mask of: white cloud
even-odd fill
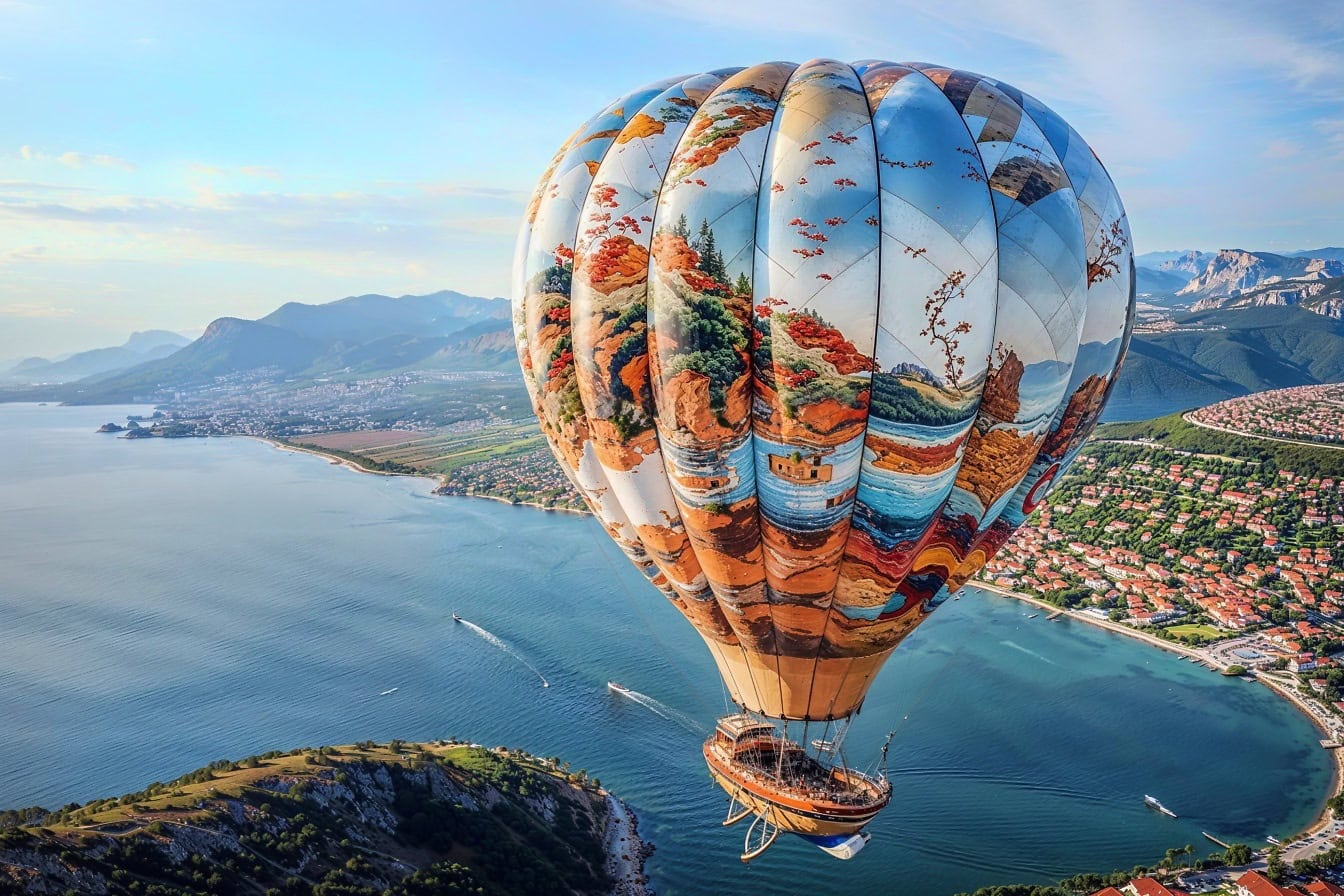
[[[190,167],[191,173],[212,177],[235,177],[240,176],[248,178],[277,181],[282,179],[280,172],[273,167],[265,165],[244,165],[236,167],[215,165],[207,163],[193,163]]]
[[[1315,122],[1315,128],[1325,140],[1326,154],[1333,158],[1344,160],[1344,118],[1335,118],[1333,119],[1321,119]]]
[[[18,152],[19,158],[25,161],[55,161],[64,166],[76,169],[90,167],[114,168],[125,171],[134,171],[137,167],[133,162],[112,155],[99,153],[93,154],[74,151],[66,151],[55,155],[36,149],[29,145],[22,145]]]
[[[262,165],[246,165],[239,168],[240,173],[250,177],[271,180],[280,180],[282,175],[273,167]]]
[[[73,309],[65,308],[58,308],[48,304],[40,303],[15,303],[6,305],[0,305],[0,316],[6,316],[33,319],[38,318],[43,319],[66,318],[73,317],[76,313]]]
[[[522,199],[441,195],[434,185],[410,184],[395,192],[346,191],[329,193],[225,192],[198,183],[191,199],[131,196],[100,192],[60,195],[38,190],[0,191],[0,240],[7,233],[40,233],[45,241],[79,247],[78,252],[57,252],[63,262],[77,255],[105,260],[242,261],[263,266],[311,268],[329,272],[376,268],[400,270],[413,263],[431,270],[442,269],[445,257],[475,250],[488,251],[512,241],[522,210]]]

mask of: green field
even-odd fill
[[[1184,638],[1192,635],[1204,641],[1212,641],[1223,637],[1225,633],[1212,626],[1205,624],[1183,624],[1169,627],[1165,630],[1176,638]]]
[[[545,447],[545,442],[535,422],[494,425],[464,432],[445,433],[376,448],[361,450],[360,454],[375,461],[388,461],[407,466],[426,473],[448,475],[463,467],[486,460],[496,460],[526,454]]]

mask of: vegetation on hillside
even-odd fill
[[[33,809],[5,813],[0,834],[0,894],[90,892],[152,896],[264,893],[276,896],[427,896],[431,894],[604,893],[612,886],[606,870],[606,800],[597,783],[553,760],[450,743],[416,744],[394,741],[253,756],[239,762],[217,762],[167,783],[155,783],[140,792],[49,812]]]
[[[1093,437],[1095,441],[1118,440],[1140,440],[1161,442],[1168,447],[1199,453],[1227,456],[1258,462],[1272,469],[1284,469],[1312,477],[1323,476],[1344,477],[1344,451],[1334,448],[1292,444],[1236,435],[1197,426],[1186,421],[1179,413],[1147,421],[1104,424],[1097,429]]]

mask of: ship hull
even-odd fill
[[[840,807],[833,804],[804,800],[772,790],[768,785],[736,775],[729,767],[707,751],[706,758],[712,778],[740,804],[751,809],[751,814],[763,816],[783,831],[802,835],[809,838],[842,838],[856,834],[874,818],[887,803],[862,807]]]

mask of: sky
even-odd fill
[[[449,289],[484,296],[507,295],[514,238],[526,198],[553,152],[574,128],[614,97],[662,77],[777,59],[799,62],[818,57],[935,62],[994,76],[1036,96],[1071,121],[1106,162],[1129,212],[1137,252],[1184,248],[1286,251],[1344,243],[1344,3],[1225,0],[862,0],[624,0],[620,2],[250,2],[0,2],[0,363],[121,343],[132,331],[162,327],[195,336],[216,316],[259,317],[286,301],[319,302],[370,292],[398,295]]]

